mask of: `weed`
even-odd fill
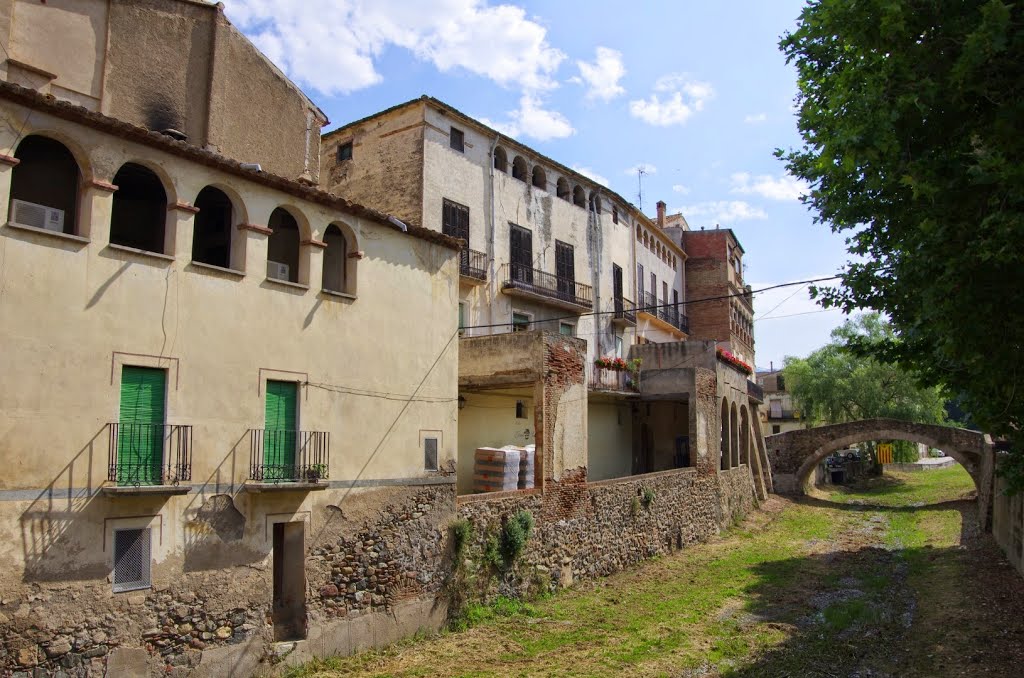
[[[467,548],[472,539],[473,531],[473,526],[471,522],[463,519],[455,521],[451,526],[452,547],[453,555],[453,566],[456,570],[461,567],[464,560]]]
[[[642,498],[641,500],[644,508],[649,510],[656,498],[656,494],[654,490],[649,487],[645,487],[642,492]]]
[[[637,497],[633,497],[631,503],[630,508],[631,516],[635,519],[639,514],[641,506],[640,501]]]

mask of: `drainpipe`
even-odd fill
[[[487,324],[493,326],[488,328],[488,334],[494,334],[494,304],[496,296],[495,265],[494,253],[495,249],[494,240],[496,216],[496,210],[494,193],[495,189],[494,185],[495,181],[494,154],[500,137],[496,135],[491,145],[489,159],[490,169],[489,174],[490,180],[488,189],[490,204],[489,224],[485,237],[487,245],[487,252],[489,263],[489,277],[487,307]]]

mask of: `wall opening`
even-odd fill
[[[198,195],[194,204],[199,210],[195,217],[194,224],[192,256],[193,261],[225,268],[231,267],[231,249],[233,226],[233,206],[231,201],[223,191],[208,185]]]
[[[297,283],[299,274],[300,233],[297,222],[294,216],[284,208],[278,207],[272,213],[267,226],[274,232],[269,236],[268,249],[267,278]]]
[[[19,145],[14,157],[21,161],[12,170],[10,222],[70,234],[78,234],[78,205],[81,174],[79,167],[70,151],[58,141],[38,135],[29,135]]]
[[[272,615],[275,641],[297,640],[306,638],[305,562],[304,551],[304,522],[287,522],[273,524],[273,592]]]
[[[512,174],[513,178],[525,182],[527,181],[528,169],[526,161],[520,156],[516,156],[513,161]]]
[[[327,246],[324,250],[323,259],[322,289],[337,292],[348,292],[347,279],[347,254],[348,248],[346,239],[340,228],[332,223],[326,230],[323,237],[323,241]]]
[[[118,188],[113,197],[110,231],[110,243],[156,253],[165,253],[165,234],[168,200],[163,184],[152,170],[134,163],[126,163],[119,170],[112,181]]]
[[[507,173],[508,169],[508,165],[507,154],[504,148],[500,147],[495,147],[493,165],[495,169],[503,173]]]

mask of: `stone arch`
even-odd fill
[[[31,134],[22,139],[14,153],[19,162],[11,171],[10,198],[12,202],[9,220],[14,223],[59,231],[68,234],[83,235],[80,227],[82,175],[81,165],[72,150],[60,140],[41,134]],[[18,206],[13,205],[15,200],[19,201]]]
[[[572,197],[572,201],[577,207],[586,208],[586,198],[585,191],[582,186],[577,185],[573,187]]]
[[[192,200],[192,205],[200,210],[193,219],[192,261],[243,271],[245,266],[246,232],[238,229],[239,225],[248,223],[248,216],[244,201],[232,187],[219,183],[212,183],[204,186]]]
[[[730,464],[732,468],[738,467],[740,454],[739,447],[739,428],[737,407],[734,401],[730,408],[730,415],[729,419],[730,425]]]
[[[727,470],[729,467],[730,455],[729,442],[730,444],[729,431],[729,416],[727,399],[723,398],[722,400],[720,416],[721,427],[720,438],[720,470]]]
[[[84,182],[89,182],[96,178],[94,174],[94,167],[91,156],[85,147],[74,137],[59,130],[44,128],[25,132],[19,143],[19,147],[27,139],[33,136],[48,138],[65,146],[74,158],[80,170]],[[17,158],[17,148],[12,149],[12,155]]]
[[[508,164],[507,153],[503,147],[497,146],[494,152],[493,165],[494,169],[506,174],[508,170]]]
[[[268,266],[267,271],[268,279],[294,283],[303,283],[306,271],[304,266],[303,245],[304,235],[296,214],[286,206],[279,206],[272,211],[268,223],[268,228],[272,231],[268,238],[267,249]]]
[[[556,193],[557,197],[567,201],[571,201],[571,189],[569,183],[565,177],[561,177],[557,180],[556,187]]]
[[[114,183],[119,187],[112,198],[110,229],[110,244],[155,253],[172,253],[173,230],[168,229],[168,205],[175,204],[168,194],[166,182],[149,166],[129,161],[121,165],[114,177]]]
[[[512,166],[512,176],[516,179],[525,182],[527,181],[528,172],[528,168],[526,160],[520,156],[516,156],[513,161]]]
[[[547,190],[547,182],[546,173],[541,165],[535,165],[532,171],[532,178],[531,185],[542,190]]]
[[[346,222],[331,222],[325,230],[322,239],[326,246],[323,255],[322,289],[326,291],[355,295],[357,291],[358,256],[351,256],[358,252],[358,241],[354,230]]]

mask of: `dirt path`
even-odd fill
[[[961,469],[891,476],[883,481],[797,502],[774,497],[742,525],[716,540],[529,605],[505,600],[469,611],[476,624],[467,631],[414,640],[382,651],[310,664],[293,672],[291,676],[392,675],[466,676],[489,675],[656,675],[696,677],[830,676],[852,678],[1024,675],[1024,581],[1001,557],[990,537],[975,530],[974,502],[963,498],[971,482]]]

